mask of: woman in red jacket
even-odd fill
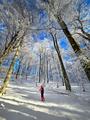
[[[44,88],[42,84],[40,87],[41,99],[41,101],[45,101],[44,92]]]

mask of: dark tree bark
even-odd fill
[[[53,75],[51,65],[51,63],[49,63],[50,69],[50,76],[49,74],[50,80],[54,81],[53,80]]]
[[[61,67],[64,79],[66,90],[67,90],[71,91],[71,87],[68,76],[67,77],[67,73],[65,69],[61,55],[60,51],[57,40],[56,35],[57,34],[53,35],[52,33],[50,33],[52,37],[55,49],[57,53]]]
[[[55,15],[56,18],[64,33],[68,39],[75,53],[78,53],[76,52],[81,53],[80,47],[79,46],[74,39],[68,29],[67,25],[66,24],[60,15]]]

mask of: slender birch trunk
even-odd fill
[[[47,61],[47,83],[49,83],[48,72],[48,58]]]
[[[40,57],[39,66],[39,84],[41,80],[41,55],[40,53]]]

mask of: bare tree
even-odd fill
[[[75,7],[75,11],[76,13],[73,19],[73,23],[72,21],[74,27],[74,31],[75,33],[73,34],[78,34],[79,35],[89,42],[90,42],[90,33],[88,31],[89,21],[88,14],[90,10],[90,6],[83,0],[82,0],[78,2],[77,1],[77,6]]]

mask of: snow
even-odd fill
[[[53,82],[49,82],[51,83],[45,85],[45,102],[40,102],[39,83],[37,87],[35,83],[23,82],[22,83],[13,81],[14,82],[11,82],[7,90],[7,92],[5,95],[1,96],[0,101],[1,105],[0,106],[0,120],[90,120],[90,83],[89,83],[85,85],[86,91],[87,92],[82,92],[81,87],[82,86],[78,86],[75,84],[72,85],[72,92],[66,91],[64,87],[64,86],[59,85],[59,88],[57,88],[57,83]]]

